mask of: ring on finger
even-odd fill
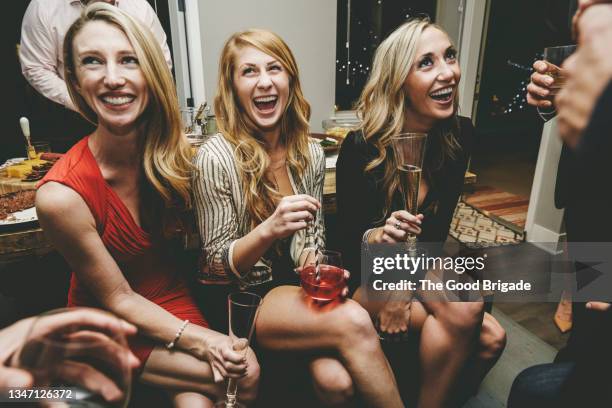
[[[401,230],[401,223],[400,221],[396,221],[394,225],[394,226],[397,230]]]

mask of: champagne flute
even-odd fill
[[[120,332],[93,326],[85,322],[65,324],[66,316],[71,313],[79,314],[79,308],[54,310],[40,315],[35,319],[16,357],[16,365],[32,374],[35,386],[48,388],[56,401],[62,401],[64,406],[74,406],[90,408],[127,407],[130,397],[132,368],[125,336]],[[109,313],[96,311],[107,314],[111,318],[112,326],[121,327],[122,321]]]
[[[262,300],[261,296],[248,292],[235,292],[228,295],[229,334],[235,351],[242,351],[246,354],[247,349],[250,342],[259,310]],[[224,401],[219,401],[214,405],[218,408],[241,408],[245,406],[237,402],[237,380],[229,377],[226,392],[226,397]]]
[[[546,74],[554,79],[554,81],[550,88],[549,98],[552,100],[559,91],[565,84],[565,74],[561,66],[566,59],[576,50],[576,45],[565,45],[567,46],[545,47],[543,57],[547,64],[547,70]],[[546,121],[557,114],[554,106],[547,110],[536,108],[541,118]]]
[[[401,190],[405,201],[405,208],[411,214],[416,215],[418,211],[418,199],[420,182],[422,174],[422,169],[425,153],[427,134],[423,133],[403,133],[390,137],[394,152],[397,168],[399,172]],[[416,236],[409,232],[406,239],[408,252],[410,256],[416,256]]]

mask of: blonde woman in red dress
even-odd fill
[[[73,271],[68,300],[69,306],[93,306],[109,310],[137,327],[138,335],[129,345],[142,362],[139,380],[167,389],[175,406],[210,407],[213,399],[225,391],[222,382],[225,377],[239,378],[241,402],[249,402],[255,398],[259,368],[251,349],[245,357],[232,349],[229,337],[211,330],[189,294],[180,273],[172,239],[176,235],[177,215],[190,205],[190,149],[181,129],[178,105],[171,74],[164,60],[162,51],[150,32],[117,8],[99,2],[88,7],[65,36],[65,75],[71,96],[81,114],[97,126],[95,131],[75,145],[54,167],[40,183],[36,203],[41,224],[54,245],[67,260]]]

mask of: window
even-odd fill
[[[424,16],[428,16],[434,21],[436,9],[436,2],[431,0],[338,0],[337,24],[336,73],[336,90],[335,97],[336,105],[339,110],[351,110],[358,98],[367,80],[374,52],[382,40],[396,28],[409,18]]]

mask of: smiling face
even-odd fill
[[[409,126],[415,129],[428,130],[432,128],[436,121],[446,119],[453,115],[455,108],[455,97],[461,74],[456,51],[452,45],[446,33],[434,27],[428,27],[422,33],[416,50],[415,61],[404,83],[404,89],[409,100],[406,116],[406,121]]]
[[[273,57],[251,46],[239,48],[235,56],[233,79],[235,91],[241,106],[252,121],[265,133],[277,131],[280,129],[280,120],[287,105],[289,94],[289,76],[280,62]]]
[[[116,134],[123,134],[134,130],[148,103],[148,87],[138,62],[135,51],[124,33],[114,25],[101,21],[93,21],[86,24],[75,37],[73,43],[73,50],[76,82],[76,89],[97,116],[99,125],[106,128]]]

